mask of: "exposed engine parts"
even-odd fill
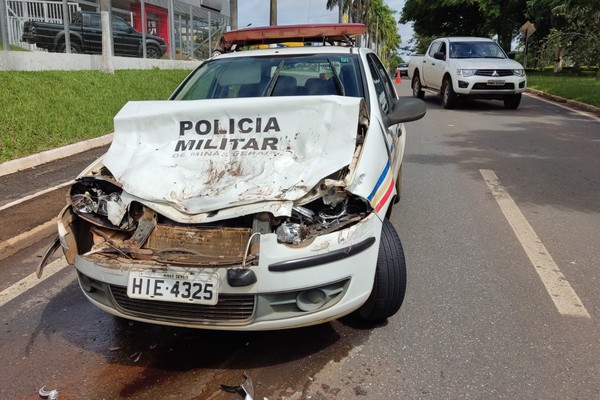
[[[275,233],[279,242],[294,246],[299,246],[310,243],[316,236],[341,229],[362,219],[370,212],[371,206],[367,201],[338,187],[324,188],[322,196],[306,204],[294,206],[290,217],[276,217],[264,212],[206,224],[182,224],[164,217],[147,207],[134,201],[127,203],[122,200],[122,188],[108,177],[85,177],[72,186],[70,196],[72,213],[82,219],[78,245],[79,253],[88,257],[117,258],[187,265],[231,266],[255,262],[258,258],[260,241],[258,235]]]

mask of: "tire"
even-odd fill
[[[364,322],[376,324],[383,322],[388,318],[394,315],[400,308],[403,302],[405,296],[407,275],[404,255],[401,243],[395,229],[389,219],[384,219],[378,257],[374,283],[372,291],[368,299],[359,309],[355,311],[355,316],[360,320]]]
[[[452,87],[452,82],[450,78],[445,78],[442,84],[441,96],[442,98],[442,107],[445,109],[452,109],[456,107],[458,101],[457,96]]]
[[[519,107],[521,100],[522,95],[520,94],[517,94],[513,95],[509,95],[504,98],[504,107],[507,109],[516,109]]]
[[[423,90],[422,89],[418,72],[415,72],[415,75],[413,76],[412,83],[413,96],[420,99],[423,99],[425,94]]]
[[[80,54],[81,52],[81,47],[77,44],[72,41],[71,41],[70,45],[71,49],[71,54]],[[59,45],[58,50],[58,52],[61,52],[66,53],[66,44],[67,43],[63,42]]]
[[[163,56],[162,55],[158,47],[154,46],[147,46],[146,51],[146,58],[151,59],[159,59]]]

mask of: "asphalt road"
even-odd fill
[[[600,293],[598,287],[600,272],[600,120],[527,96],[517,111],[504,110],[500,102],[471,102],[456,110],[443,110],[434,96],[426,96],[428,112],[424,119],[408,124],[402,200],[392,216],[403,243],[408,265],[407,297],[399,313],[382,326],[367,330],[347,319],[305,329],[252,333],[208,332],[147,325],[115,319],[90,305],[79,291],[72,267],[66,268],[3,305],[0,298],[0,355],[0,399],[36,399],[39,388],[59,389],[59,399],[238,399],[237,395],[221,392],[219,384],[241,384],[245,372],[253,379],[258,399],[600,399]],[[34,192],[53,182],[70,179],[96,155],[88,154],[68,160],[54,173],[38,167],[43,181],[30,185],[26,175],[0,178],[1,198]],[[0,263],[0,294],[14,289],[17,282],[33,272],[48,238]],[[11,226],[19,231],[20,221],[38,216],[63,204],[64,195],[33,201]],[[401,95],[410,95],[407,79],[399,86]]]

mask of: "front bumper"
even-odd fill
[[[496,98],[500,99],[507,95],[512,95],[522,93],[526,91],[527,84],[527,80],[526,76],[522,77],[513,76],[497,77],[474,76],[468,77],[459,77],[453,83],[453,87],[456,94],[468,96],[476,98]],[[503,84],[498,83],[503,82]]]
[[[260,236],[260,253],[258,265],[245,268],[255,273],[256,281],[246,286],[232,286],[230,270],[240,270],[240,267],[212,268],[201,268],[167,265],[144,265],[139,262],[117,262],[113,260],[101,260],[79,255],[74,259],[80,285],[84,294],[93,304],[112,314],[129,319],[166,325],[210,329],[235,330],[268,330],[294,328],[322,323],[339,318],[357,309],[367,300],[373,287],[382,223],[377,214],[373,213],[366,218],[346,229],[317,237],[311,244],[304,247],[293,247],[278,243],[275,233]],[[217,274],[220,282],[219,301],[215,306],[148,300],[132,299],[127,296],[127,285],[131,268],[143,268],[173,272],[201,272]],[[316,292],[321,299],[314,307],[305,305]]]

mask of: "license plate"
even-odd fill
[[[127,294],[129,298],[164,301],[210,305],[216,305],[218,301],[219,285],[218,274],[207,274],[184,272],[176,272],[170,271],[158,272],[142,270],[130,270],[127,290]]]
[[[501,86],[505,85],[505,81],[503,80],[488,80],[487,83],[488,86]]]

